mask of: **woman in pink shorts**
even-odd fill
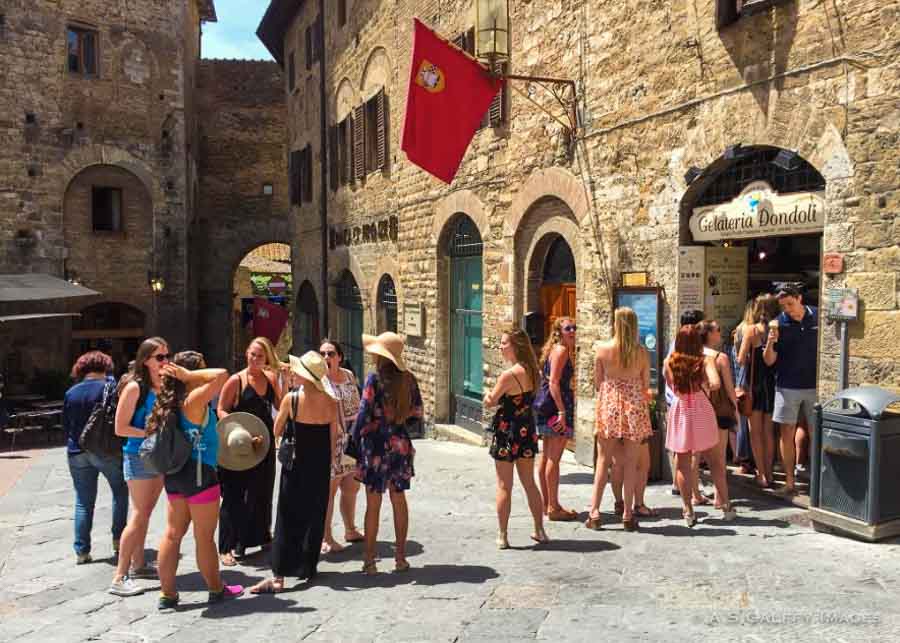
[[[202,355],[191,350],[176,354],[173,362],[162,367],[163,384],[147,424],[148,435],[165,427],[170,417],[177,414],[177,424],[193,446],[191,457],[179,472],[165,476],[165,487],[168,498],[167,526],[159,549],[159,573],[161,592],[158,606],[160,610],[175,608],[180,600],[175,585],[180,545],[189,525],[193,523],[198,568],[207,585],[209,604],[242,594],[243,586],[226,586],[220,575],[218,554],[214,536],[218,521],[220,490],[217,472],[218,438],[216,430],[216,416],[209,403],[218,395],[229,375],[225,369],[207,369]]]
[[[687,527],[692,527],[696,524],[690,492],[696,487],[692,466],[692,455],[703,453],[712,468],[717,466],[718,425],[715,412],[708,396],[709,378],[703,353],[703,346],[699,331],[695,325],[684,325],[678,332],[673,353],[667,359],[664,366],[665,376],[675,394],[675,403],[669,408],[666,442],[666,448],[675,454],[676,480],[684,506],[683,513]]]

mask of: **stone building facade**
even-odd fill
[[[194,336],[189,319],[188,256],[189,230],[197,194],[195,85],[202,22],[216,19],[212,0],[166,0],[128,5],[90,0],[11,0],[0,7],[0,191],[0,272],[42,272],[76,281],[102,293],[85,314],[62,332],[87,348],[99,337],[113,337],[114,343],[130,345],[163,326],[174,345],[184,345]],[[70,353],[68,345],[51,360],[31,360],[45,368],[64,369]],[[13,344],[27,344],[28,329],[5,328],[4,336],[25,333]],[[150,276],[163,279],[166,288],[155,296],[149,285]],[[73,313],[81,311],[86,303],[71,304]]]
[[[502,116],[477,133],[452,185],[445,185],[408,162],[400,149],[415,16],[451,40],[473,28],[473,0],[340,1],[327,3],[323,19],[324,53],[317,43],[319,3],[272,0],[258,33],[287,74],[288,150],[298,154],[291,175],[301,196],[292,206],[295,289],[305,290],[310,312],[329,320],[320,330],[354,342],[355,331],[377,332],[390,317],[381,286],[389,275],[404,325],[406,308],[422,310],[423,332],[408,337],[408,360],[418,377],[432,421],[465,424],[479,415],[478,397],[502,369],[497,347],[501,329],[536,312],[549,316],[541,284],[557,255],[571,274],[558,284],[573,297],[579,337],[577,457],[592,459],[592,355],[595,342],[610,335],[614,296],[625,272],[646,272],[649,284],[659,288],[662,324],[654,345],[666,347],[676,331],[679,299],[689,295],[679,273],[679,246],[743,247],[754,256],[747,280],[772,278],[791,272],[782,266],[767,273],[760,261],[778,249],[790,255],[800,242],[765,239],[700,243],[693,240],[689,222],[698,207],[735,200],[751,179],[771,178],[782,192],[824,199],[824,221],[804,243],[810,251],[812,290],[823,303],[825,290],[844,285],[860,289],[861,317],[850,326],[850,384],[873,383],[900,389],[900,315],[897,280],[900,269],[900,146],[900,62],[900,2],[788,0],[751,15],[734,3],[730,24],[716,24],[727,2],[547,2],[509,2],[512,31],[510,73],[575,80],[580,124],[574,135],[565,128],[564,110],[547,91],[515,81],[503,98]],[[835,326],[824,319],[820,325],[819,386],[823,398],[836,388],[839,348]],[[327,291],[322,289],[320,206],[327,203]],[[842,254],[843,266],[830,276],[821,268],[823,255]],[[325,138],[321,126],[320,83],[324,69]],[[322,171],[338,177],[323,193]],[[302,335],[300,314],[295,320],[295,346]],[[474,356],[478,363],[459,365],[460,354]]]

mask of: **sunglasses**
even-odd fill
[[[167,353],[163,354],[157,354],[152,357],[159,363],[161,363],[166,362],[171,360],[171,354]]]
[[[334,351],[320,351],[320,355],[325,358],[332,357],[334,357],[338,354]]]
[[[578,326],[574,325],[567,325],[562,327],[561,326],[561,330],[565,332],[576,332]]]

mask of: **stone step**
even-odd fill
[[[462,443],[480,447],[486,446],[486,442],[483,436],[479,435],[472,431],[453,424],[439,424],[435,423],[433,430],[433,437],[437,440],[442,440]]]

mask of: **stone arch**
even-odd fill
[[[378,302],[378,289],[382,276],[386,274],[390,276],[394,283],[399,305],[403,302],[402,284],[399,278],[401,273],[399,264],[392,256],[384,256],[379,259],[373,272],[373,279],[370,286],[371,290],[370,299],[373,303],[373,307],[377,308]]]
[[[555,197],[566,203],[571,210],[576,224],[588,225],[590,215],[590,206],[584,184],[579,178],[564,168],[554,167],[533,172],[524,185],[516,194],[505,218],[503,234],[507,237],[515,235],[522,221],[534,203],[543,197]]]
[[[327,298],[326,305],[335,306],[334,289],[344,270],[348,270],[355,280],[360,291],[364,313],[364,326],[367,332],[373,327],[374,313],[372,293],[372,284],[368,274],[363,269],[358,259],[354,253],[349,252],[347,247],[331,252],[329,264],[329,292]],[[334,319],[333,315],[329,315],[329,319]],[[328,332],[332,329],[322,329]]]
[[[362,100],[369,100],[382,86],[386,94],[390,95],[393,68],[387,50],[381,46],[373,48],[366,62],[360,81],[359,89]]]
[[[487,209],[477,195],[469,190],[459,190],[443,198],[435,205],[435,209],[432,229],[433,243],[437,244],[448,228],[448,223],[459,213],[464,213],[474,221],[480,232],[483,242],[487,242],[490,237],[490,229]]]
[[[121,148],[100,144],[96,144],[78,148],[70,152],[62,162],[61,183],[59,192],[61,201],[69,186],[76,176],[89,167],[97,165],[112,165],[125,170],[135,175],[145,186],[154,206],[163,202],[164,198],[162,187],[155,173],[148,164]],[[62,202],[60,202],[60,211],[62,211]]]
[[[335,103],[333,107],[334,120],[339,123],[349,116],[352,112],[354,108],[359,102],[357,93],[349,79],[345,77],[339,82],[335,96]]]

